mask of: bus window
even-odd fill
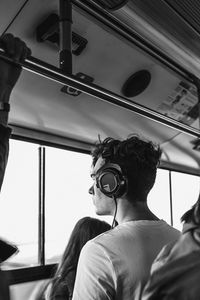
[[[172,172],[172,188],[173,210],[173,226],[181,231],[182,227],[180,220],[181,216],[197,201],[199,193],[200,182],[200,178],[197,176],[181,173],[176,172]]]
[[[46,229],[46,243],[45,241],[46,262],[50,262],[52,263],[57,261],[57,256],[61,255],[67,243],[70,234],[76,222],[81,218],[85,216],[98,217],[95,213],[91,197],[88,192],[88,190],[92,183],[90,176],[91,159],[90,155],[69,151],[54,148],[46,147],[46,207],[46,221],[45,225]],[[106,218],[105,216],[101,218],[111,223],[111,218]]]
[[[56,263],[63,252],[67,243],[70,234],[76,222],[81,218],[85,216],[98,217],[112,224],[112,216],[96,216],[91,197],[87,192],[92,183],[90,176],[91,156],[86,154],[64,150],[57,148],[49,147],[45,147],[45,263]],[[34,265],[38,264],[38,193],[39,186],[38,157],[38,145],[22,141],[10,140],[10,153],[6,172],[1,194],[0,209],[4,212],[1,216],[0,221],[0,236],[12,242],[17,245],[19,249],[19,253],[3,265],[7,268],[20,267]],[[172,186],[172,217],[170,206],[169,171],[158,168],[157,176],[155,184],[148,197],[148,203],[153,212],[170,224],[173,216],[173,226],[181,230],[180,218],[184,212],[190,208],[197,199],[199,191],[199,177],[176,172],[171,172]]]
[[[148,199],[148,204],[150,208],[159,218],[164,220],[169,224],[171,224],[170,204],[170,200],[169,179],[169,171],[160,169],[157,170],[157,175],[155,183],[152,189],[149,194]]]
[[[10,140],[10,153],[9,158],[1,193],[0,206],[1,213],[0,224],[0,236],[12,242],[17,245],[19,249],[19,253],[8,261],[11,267],[18,267],[23,266],[28,263],[28,264],[37,263],[38,224],[38,149],[37,151],[38,146],[34,144],[14,140]]]
[[[97,217],[88,190],[92,183],[90,176],[91,157],[85,154],[49,147],[45,147],[45,217],[45,252],[46,262],[57,262],[67,243],[70,234],[77,220],[85,216]],[[13,268],[34,265],[38,264],[38,217],[39,211],[38,196],[39,190],[38,145],[22,141],[10,140],[10,151],[8,163],[2,189],[0,207],[4,213],[0,219],[1,237],[16,244],[19,250],[18,254],[14,256],[4,263],[4,268]],[[113,217],[97,216],[99,218],[111,223]]]

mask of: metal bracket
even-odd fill
[[[62,92],[67,94],[73,96],[77,97],[78,96],[82,93],[80,90],[75,89],[72,87],[66,85],[61,88],[61,90]],[[83,73],[80,72],[76,74],[76,77],[81,79],[86,83],[92,83],[94,80],[94,78]]]

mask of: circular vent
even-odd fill
[[[122,94],[126,97],[134,97],[140,94],[146,89],[149,84],[151,80],[151,75],[149,71],[147,70],[141,70],[133,74],[127,79],[122,88]]]

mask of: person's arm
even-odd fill
[[[80,255],[76,277],[75,283],[72,300],[109,300],[115,298],[116,282],[116,275],[112,263],[102,247],[94,242],[90,240],[83,248]]]
[[[11,133],[11,129],[7,127],[8,123],[8,117],[10,109],[10,104],[9,102],[11,93],[21,73],[21,67],[14,63],[9,63],[0,58],[0,190],[2,185],[4,176],[5,170],[7,163],[9,148],[9,138]],[[1,48],[5,49],[5,53],[9,55],[16,63],[23,61],[31,54],[31,51],[26,45],[23,41],[16,37],[11,34],[6,34],[0,38],[0,42]]]

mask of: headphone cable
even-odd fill
[[[111,226],[112,230],[115,226],[116,222],[115,220],[117,212],[117,201],[115,196],[112,196],[113,199],[115,203],[115,211],[112,224]]]

